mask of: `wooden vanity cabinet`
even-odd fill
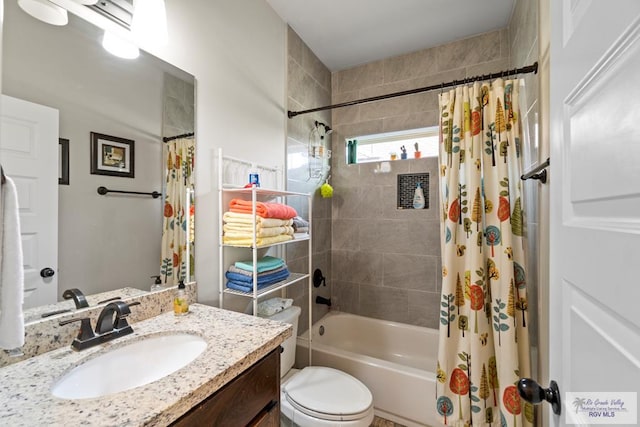
[[[191,426],[227,426],[278,427],[280,423],[280,349],[277,348],[222,388],[193,408],[171,425],[180,427]]]

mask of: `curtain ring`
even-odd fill
[[[444,86],[444,82],[441,82],[441,90],[440,94],[442,95],[443,94]]]

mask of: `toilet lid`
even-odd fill
[[[308,415],[327,420],[339,420],[343,421],[360,419],[370,411],[372,406],[372,394],[365,385],[353,377],[341,371],[325,367],[306,367],[297,374],[284,386],[283,391],[289,403],[295,408]]]

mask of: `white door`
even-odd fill
[[[57,302],[57,274],[46,278],[41,276],[41,271],[47,267],[57,273],[58,183],[58,110],[7,96],[2,94],[0,106],[1,117],[0,130],[0,160],[5,172],[15,183],[18,193],[23,251],[24,255],[25,293],[23,307],[27,308]]]
[[[604,392],[640,392],[640,0],[551,0],[550,120],[551,166],[550,280],[549,359],[550,378],[558,382],[563,400],[562,416],[549,416],[543,425],[596,424],[616,425],[624,414],[612,404],[601,410],[584,411],[599,404],[580,399],[566,392],[595,393],[603,401],[617,393],[603,395]],[[638,405],[636,399],[626,405]]]

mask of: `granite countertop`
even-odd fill
[[[25,323],[44,321],[48,318],[42,318],[42,314],[55,312],[61,310],[69,310],[71,313],[77,310],[73,300],[65,300],[54,303],[27,309],[24,313]],[[98,294],[86,295],[85,296],[90,307],[94,307],[103,301],[115,298],[118,299],[122,299],[141,295],[147,293],[146,291],[130,287],[126,287],[116,290],[103,292]]]
[[[123,426],[164,426],[175,420],[233,379],[282,343],[293,332],[290,325],[199,304],[192,304],[188,315],[177,317],[170,312],[133,324],[134,333],[107,343],[78,352],[67,346],[0,369],[0,417],[3,425],[18,426],[50,425]],[[54,397],[50,390],[55,381],[68,371],[94,355],[98,355],[107,349],[123,345],[147,334],[185,332],[202,336],[209,344],[202,354],[187,366],[161,379],[150,384],[99,398],[68,400]]]

